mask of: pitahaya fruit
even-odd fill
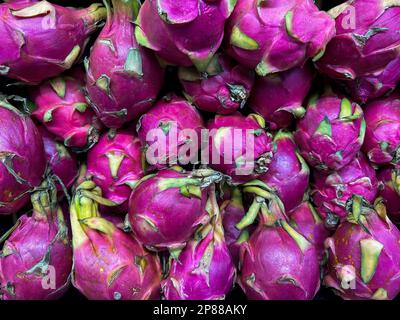
[[[304,118],[299,121],[297,125],[297,129],[294,135],[302,155],[307,161],[312,166],[319,170],[339,170],[352,161],[360,150],[364,141],[365,133],[365,121],[363,115],[363,111],[359,105],[351,102],[346,98],[341,98],[331,95],[327,95],[320,98],[313,97],[310,101]]]
[[[339,219],[343,219],[347,217],[346,203],[352,196],[356,194],[363,197],[370,202],[374,201],[378,192],[378,180],[374,169],[361,152],[351,163],[339,170],[327,174],[322,172],[314,171],[314,183],[312,187],[311,195],[316,206],[319,212],[326,220],[327,227],[335,227],[339,221]]]
[[[335,293],[346,299],[357,300],[361,299],[390,300],[395,298],[400,292],[400,232],[387,217],[385,207],[379,197],[372,206],[359,196],[353,196],[349,201],[347,206],[349,211],[346,221],[340,224],[334,235],[326,240],[326,245],[329,255],[326,274],[324,280],[325,285],[334,289]]]
[[[366,129],[365,142],[363,146],[363,150],[367,155],[370,161],[379,165],[394,163],[400,163],[400,93],[396,93],[391,96],[381,100],[377,100],[367,104],[364,110],[366,125]]]
[[[16,213],[20,209],[29,201],[29,192],[40,184],[45,171],[46,163],[42,138],[37,128],[29,117],[21,113],[7,101],[4,97],[0,97],[0,203],[0,215]]]
[[[137,132],[140,140],[144,148],[147,162],[154,167],[159,169],[178,164],[186,164],[198,162],[200,145],[201,131],[204,127],[204,123],[200,114],[188,101],[176,96],[166,96],[161,100],[148,112],[142,116],[137,124]]]
[[[249,96],[253,86],[254,80],[254,75],[253,71],[234,62],[229,56],[222,54],[218,54],[214,56],[204,72],[200,73],[194,67],[188,68],[180,67],[178,75],[185,92],[185,96],[191,101],[200,109],[209,112],[221,114],[231,114],[244,106]]]
[[[98,140],[100,131],[102,126],[92,110],[87,103],[83,91],[84,81],[84,72],[77,68],[65,75],[51,79],[37,87],[32,88],[30,95],[37,108],[32,112],[33,117],[37,120],[68,147],[83,151],[93,146]]]
[[[267,172],[275,150],[271,134],[266,131],[265,126],[265,121],[261,116],[253,114],[245,117],[238,112],[232,115],[222,116],[218,115],[209,121],[207,127],[209,131],[209,166],[212,168],[225,174],[232,178],[232,183],[236,184],[248,181],[254,179]]]
[[[87,153],[87,171],[86,175],[91,178],[96,185],[102,190],[103,197],[115,203],[118,207],[118,211],[127,212],[128,208],[128,201],[134,185],[144,176],[144,172],[140,140],[133,134],[133,129],[128,128],[115,131],[111,129],[108,133],[104,133],[97,144]]]
[[[137,15],[141,3],[137,0],[112,0],[113,6],[113,14],[109,7],[107,22],[91,50],[90,57],[85,64],[87,72],[87,89],[88,99],[102,122],[109,128],[119,128],[125,123],[135,119],[147,111],[151,107],[157,96],[163,83],[164,73],[153,54],[147,49],[139,46],[135,39],[133,22]]]
[[[386,167],[381,169],[378,173],[379,187],[380,191],[379,192],[380,196],[384,199],[388,214],[392,221],[396,223],[400,224],[400,167],[399,165],[396,167]]]
[[[215,186],[212,186],[208,203],[209,214],[212,216],[212,221],[201,229],[196,235],[194,239],[189,242],[176,259],[175,258],[171,264],[168,276],[162,283],[162,287],[164,296],[167,300],[219,300],[224,299],[227,293],[232,289],[236,276],[236,271],[224,237],[224,232],[222,224],[222,219],[215,196]]]
[[[255,112],[263,116],[273,130],[290,126],[295,118],[302,118],[306,111],[302,104],[310,89],[314,76],[314,74],[308,64],[301,68],[297,67],[283,72],[262,77],[257,77],[249,99],[249,106]]]
[[[73,285],[90,300],[137,300],[158,299],[160,294],[161,268],[158,257],[145,250],[135,238],[119,229],[112,223],[101,217],[98,208],[99,204],[106,205],[112,205],[109,200],[102,198],[100,189],[89,179],[78,186],[73,198],[70,209],[73,240]]]
[[[200,72],[204,72],[213,56],[217,51],[221,44],[224,36],[224,27],[226,22],[234,8],[236,1],[226,0],[146,0],[141,8],[137,21],[136,34],[136,38],[141,45],[155,51],[158,57],[170,64],[187,67],[194,65]]]
[[[25,214],[21,216],[7,237],[0,255],[0,298],[6,300],[53,300],[61,297],[69,287],[72,264],[72,249],[62,210],[57,203],[57,191],[55,186],[44,182],[39,190],[32,194],[33,213],[29,215]]]
[[[398,48],[400,44],[400,35],[397,28],[400,23],[400,5],[398,1],[376,0],[350,0],[330,10],[330,14],[335,18],[337,35],[328,43],[324,56],[316,63],[319,70],[332,78],[336,79],[346,87],[354,99],[365,103],[368,99],[377,98],[394,89],[400,80],[400,54]]]
[[[0,74],[18,80],[31,84],[37,84],[44,80],[58,75],[70,68],[80,57],[83,53],[89,37],[97,28],[106,15],[106,9],[99,4],[93,4],[86,9],[78,9],[54,5],[46,1],[13,1],[9,3],[1,3],[0,8],[0,32],[4,40],[0,53]]]
[[[316,59],[323,53],[326,46],[335,33],[334,20],[325,12],[319,10],[312,0],[271,0],[267,1],[251,0],[239,0],[228,23],[226,34],[228,53],[242,64],[250,68],[254,68],[259,76],[265,76],[270,74],[287,70],[298,66],[302,66],[308,58]]]

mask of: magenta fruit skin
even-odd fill
[[[379,182],[379,194],[384,200],[388,215],[394,223],[400,224],[400,169],[399,165],[396,167],[390,167],[392,166],[385,167],[379,170],[377,175]]]
[[[160,66],[152,52],[144,47],[139,46],[135,38],[133,22],[136,16],[139,4],[138,0],[130,0],[125,2],[121,0],[113,0],[113,14],[108,7],[108,17],[105,25],[92,48],[89,59],[85,63],[87,72],[86,85],[88,100],[105,126],[112,128],[119,128],[125,123],[136,119],[151,108],[162,86],[164,78],[164,71]]]
[[[99,4],[93,4],[86,9],[78,9],[51,4],[46,1],[13,1],[0,4],[0,32],[4,42],[0,54],[1,75],[30,84],[37,84],[44,80],[58,75],[70,68],[80,57],[83,53],[89,36],[97,29],[100,23],[106,17],[106,10]]]
[[[137,132],[145,153],[147,162],[153,167],[160,169],[178,164],[198,163],[199,155],[197,151],[200,149],[201,130],[205,127],[202,117],[196,108],[183,98],[174,95],[167,96],[157,102],[155,106],[141,117],[137,124]],[[165,137],[165,145],[162,145],[163,149],[156,149],[162,144],[157,136]],[[187,150],[190,149],[194,153],[187,157]],[[196,136],[189,135],[189,133],[196,134]]]

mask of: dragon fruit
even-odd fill
[[[236,0],[146,0],[141,8],[137,21],[137,26],[135,32],[137,40],[141,45],[155,51],[158,57],[165,61],[166,63],[185,67],[194,66],[201,72],[205,71],[211,59],[221,45],[224,35],[224,27],[226,22],[234,8]]]
[[[310,89],[314,76],[314,74],[308,64],[301,68],[298,67],[279,73],[257,78],[253,89],[249,99],[249,105],[252,110],[264,117],[266,121],[270,124],[271,129],[275,130],[279,128],[285,128],[290,126],[295,118],[302,118],[306,112],[302,104]]]
[[[332,237],[327,239],[325,244],[329,254],[326,274],[324,280],[325,285],[334,289],[335,293],[346,299],[358,300],[363,299],[386,300],[394,299],[400,292],[400,232],[387,217],[385,207],[379,197],[372,206],[359,196],[353,196],[347,204],[349,212],[346,221],[341,224]]]
[[[373,202],[378,192],[378,180],[374,169],[361,152],[350,164],[339,170],[327,174],[322,172],[314,171],[314,184],[312,188],[311,195],[316,206],[319,212],[326,220],[326,225],[334,227],[338,223],[340,219],[346,218],[347,214],[346,207],[346,202],[355,194],[362,196],[368,201]]]
[[[85,63],[87,74],[87,87],[88,100],[103,123],[110,128],[119,128],[125,123],[135,119],[150,109],[158,94],[163,83],[164,72],[158,63],[152,52],[139,46],[135,39],[133,21],[137,15],[140,3],[138,0],[113,0],[113,15],[109,7],[107,22],[91,50],[90,58]]]
[[[129,201],[129,222],[132,229],[138,240],[148,248],[153,250],[176,249],[182,248],[198,228],[208,222],[209,216],[205,210],[205,206],[207,199],[207,190],[210,184],[221,179],[221,174],[212,171],[208,169],[202,169],[188,173],[182,171],[177,168],[172,169],[166,169],[145,177],[136,186],[133,191]]]
[[[166,96],[161,100],[148,112],[141,117],[137,125],[137,130],[139,138],[145,150],[147,162],[151,165],[159,169],[172,165],[193,163],[198,161],[198,151],[200,147],[201,130],[205,127],[200,114],[195,107],[185,100],[176,96]]]
[[[312,0],[272,0],[268,1],[250,0],[239,0],[228,23],[226,34],[228,53],[242,64],[250,68],[254,68],[259,76],[265,76],[270,74],[287,70],[298,66],[302,66],[308,58],[317,59],[323,52],[328,42],[335,34],[334,20],[326,13],[319,10]]]
[[[96,185],[102,190],[103,197],[115,203],[118,207],[118,211],[127,212],[128,208],[128,201],[134,185],[144,176],[144,172],[142,163],[141,146],[139,139],[133,133],[133,129],[122,129],[117,131],[113,130],[103,134],[97,144],[88,152],[87,159],[87,171],[86,175],[91,178]]]
[[[74,195],[70,209],[73,240],[73,285],[90,300],[135,300],[156,299],[160,296],[161,267],[158,257],[146,251],[135,238],[119,229],[112,223],[101,217],[98,208],[99,204],[106,205],[114,205],[109,200],[102,198],[100,189],[89,179],[78,186]]]
[[[331,9],[330,13],[336,20],[336,26],[337,34],[329,43],[323,56],[316,64],[319,70],[344,85],[356,101],[365,102],[369,99],[377,98],[394,89],[400,80],[400,56],[398,48],[400,44],[400,35],[397,28],[400,23],[400,5],[397,1],[377,0],[352,0]]]
[[[171,265],[168,277],[163,281],[162,286],[164,297],[168,300],[219,300],[224,299],[226,294],[232,289],[236,276],[236,271],[224,237],[224,230],[222,224],[222,218],[218,206],[215,194],[215,186],[210,187],[210,197],[208,202],[209,212],[212,217],[212,221],[201,229],[196,235],[194,239],[189,242],[176,259],[174,259]]]
[[[217,115],[215,118],[210,120],[207,127],[209,131],[209,157],[210,167],[231,177],[234,184],[245,182],[254,179],[267,172],[275,150],[271,135],[265,129],[265,121],[261,116],[253,114],[245,117],[238,112],[232,115],[222,116]]]
[[[8,235],[0,255],[0,297],[5,300],[47,300],[60,298],[69,287],[72,264],[72,249],[62,210],[57,203],[57,191],[54,184],[44,182],[41,189],[32,194],[33,214],[29,215],[25,214],[21,216],[14,227]]]
[[[366,129],[365,142],[363,146],[363,150],[367,155],[370,161],[379,165],[393,163],[395,164],[400,162],[400,93],[396,93],[387,98],[369,103],[364,109],[366,125]]]
[[[99,132],[102,126],[92,110],[88,105],[83,91],[84,81],[84,74],[82,70],[76,68],[66,75],[51,79],[37,87],[32,88],[30,96],[36,105],[36,109],[32,113],[33,117],[46,127],[46,129],[56,136],[56,138],[64,142],[65,146],[70,147],[76,150],[84,150],[88,149],[98,141],[99,136]]]
[[[388,214],[392,221],[396,223],[400,223],[400,166],[395,167],[386,167],[381,169],[378,173],[378,179],[380,183],[379,187],[380,190],[379,195],[384,199]]]
[[[1,126],[0,136],[0,215],[15,213],[25,205],[29,200],[29,192],[40,184],[45,171],[46,161],[45,157],[42,137],[31,119],[21,113],[8,102],[4,97],[0,97],[0,128]]]
[[[307,111],[303,119],[298,122],[297,129],[294,135],[302,155],[310,165],[320,170],[339,170],[351,162],[360,150],[364,141],[365,133],[365,122],[362,110],[358,104],[350,102],[347,98],[341,98],[331,95],[327,95],[320,98],[312,98],[308,106]]]
[[[90,35],[97,29],[100,23],[106,17],[106,10],[99,4],[93,4],[86,9],[76,9],[52,4],[46,1],[12,1],[12,3],[1,3],[0,8],[0,32],[4,40],[0,53],[0,74],[18,80],[31,84],[37,84],[46,79],[57,76],[69,68],[79,59],[83,52]]]
[[[181,67],[179,70],[179,78],[185,92],[185,96],[191,101],[200,109],[209,112],[221,114],[231,114],[244,106],[249,96],[253,86],[254,80],[254,73],[250,70],[236,63],[226,55],[220,54],[216,54],[212,59],[205,72],[201,73],[197,71],[194,67],[190,68]]]

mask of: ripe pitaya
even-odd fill
[[[377,198],[373,207],[359,196],[355,196],[348,201],[349,214],[346,221],[340,224],[334,235],[326,240],[326,245],[329,255],[326,274],[324,280],[324,284],[334,289],[335,293],[346,299],[370,299],[381,300],[394,299],[400,292],[400,232],[386,215],[386,211],[381,199]]]
[[[250,96],[249,103],[250,108],[264,117],[272,129],[285,128],[291,125],[295,118],[302,118],[306,112],[302,104],[310,89],[314,75],[309,65],[291,69],[282,73],[272,74],[265,77],[257,77],[254,87]]]
[[[223,173],[231,177],[234,184],[240,183],[254,179],[262,174],[267,172],[275,150],[271,135],[265,129],[265,121],[261,116],[253,114],[245,117],[239,113],[227,116],[221,116],[217,115],[214,119],[210,120],[207,127],[209,131],[209,162],[210,167]]]
[[[45,182],[38,191],[32,195],[33,215],[22,215],[8,236],[0,253],[0,298],[7,300],[46,300],[60,298],[69,287],[72,264],[72,249],[62,210],[57,203],[56,187]]]
[[[336,26],[337,34],[329,43],[323,56],[317,63],[318,69],[332,78],[336,79],[346,86],[355,100],[365,102],[369,99],[380,97],[389,91],[395,88],[400,79],[400,55],[399,51],[400,41],[400,35],[398,28],[400,21],[400,5],[398,1],[376,0],[352,0],[331,9],[330,13],[336,20]]]
[[[312,98],[308,106],[306,113],[303,119],[298,122],[295,138],[302,155],[310,165],[320,170],[337,170],[342,168],[353,160],[360,150],[364,140],[365,132],[365,122],[362,110],[358,104],[350,102],[347,98],[340,98],[336,96],[327,95],[320,98]]]
[[[236,1],[226,0],[146,0],[141,8],[137,21],[136,34],[136,38],[140,44],[155,51],[157,55],[167,63],[180,66],[188,67],[193,65],[201,72],[205,71],[210,61],[222,42],[224,35],[224,29],[225,23],[234,8]]]
[[[228,53],[247,67],[255,68],[257,73],[262,76],[290,69],[302,65],[309,58],[317,59],[323,52],[328,42],[335,34],[334,21],[327,13],[319,10],[312,0],[271,0],[267,1],[251,0],[239,0],[227,25],[227,37]]]
[[[106,15],[106,10],[99,4],[92,4],[88,9],[78,9],[54,5],[46,1],[14,1],[10,3],[1,3],[0,8],[0,33],[3,39],[3,44],[0,50],[0,74],[15,79],[32,84],[36,84],[44,80],[58,75],[70,68],[79,58],[84,51],[89,35],[95,31]]]
[[[396,167],[386,167],[381,169],[378,173],[378,179],[380,183],[380,196],[384,199],[388,214],[392,221],[396,223],[400,223],[400,167],[399,165]]]
[[[84,73],[79,69],[73,69],[70,73],[50,80],[37,87],[31,88],[31,97],[37,108],[33,111],[32,115],[60,140],[64,142],[65,146],[73,148],[77,150],[84,150],[89,148],[98,141],[99,131],[102,126],[92,109],[88,105],[83,90]]]
[[[136,17],[141,3],[137,0],[112,0],[113,6],[113,14],[109,7],[107,22],[92,48],[89,59],[85,63],[87,71],[87,87],[88,99],[99,117],[108,128],[119,128],[125,123],[137,118],[149,109],[155,100],[161,88],[164,76],[164,72],[158,63],[152,52],[145,48],[140,47],[136,42],[134,32],[135,28],[133,21]]]
[[[400,93],[396,93],[389,97],[381,100],[373,101],[366,106],[364,111],[366,124],[366,129],[365,142],[363,146],[363,150],[367,155],[370,161],[380,165],[390,163],[400,163]]]
[[[254,80],[254,72],[236,63],[226,55],[222,54],[217,54],[212,59],[205,72],[201,73],[197,71],[194,67],[190,68],[179,68],[179,78],[185,92],[185,96],[191,101],[200,109],[209,112],[221,114],[229,114],[233,113],[244,106],[249,96],[253,86]]]
[[[73,285],[89,299],[98,300],[134,300],[157,299],[160,294],[161,269],[158,257],[146,251],[136,239],[130,235],[125,233],[110,222],[100,216],[98,208],[99,204],[108,205],[113,204],[101,197],[101,190],[91,180],[83,182],[76,190],[70,209],[73,240]]]
[[[0,202],[0,214],[8,214],[15,213],[25,205],[29,199],[28,192],[40,184],[45,171],[46,161],[45,157],[42,137],[33,122],[28,116],[24,115],[11,105],[4,97],[0,97]]]
[[[176,96],[167,96],[161,100],[148,112],[141,117],[137,125],[137,129],[138,135],[144,147],[148,163],[153,166],[159,169],[167,166],[197,162],[199,158],[198,150],[200,149],[201,130],[205,127],[200,113],[188,101]]]
[[[373,202],[378,192],[378,182],[375,171],[364,155],[361,152],[351,163],[339,170],[327,174],[322,172],[314,171],[314,184],[312,188],[311,195],[319,212],[326,220],[326,224],[333,227],[339,222],[339,218],[341,219],[345,218],[347,214],[346,209],[346,202],[355,194],[363,197],[368,201]]]

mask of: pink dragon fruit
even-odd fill
[[[346,87],[354,99],[365,103],[368,99],[377,98],[394,89],[400,80],[400,56],[398,48],[400,44],[400,35],[397,28],[400,23],[400,5],[397,1],[377,0],[352,0],[331,9],[330,13],[336,20],[336,26],[337,34],[329,43],[323,56],[317,63],[318,69],[332,78],[336,79]]]
[[[167,63],[180,66],[188,67],[193,65],[201,72],[205,71],[210,61],[222,42],[224,35],[224,29],[225,23],[234,8],[236,1],[227,0],[146,0],[141,8],[137,21],[137,26],[135,31],[138,42],[143,46],[155,51],[158,56]]]
[[[52,4],[46,1],[12,1],[12,3],[1,3],[0,8],[0,31],[4,42],[0,52],[0,74],[18,80],[31,84],[36,84],[51,77],[55,77],[71,67],[83,53],[89,37],[97,28],[106,15],[106,10],[99,4],[92,4],[88,9],[75,9]]]
[[[328,42],[335,34],[334,20],[326,13],[319,10],[312,0],[272,0],[268,1],[250,0],[239,0],[228,23],[226,37],[229,54],[242,64],[250,68],[255,68],[256,72],[261,76],[283,71],[303,65],[308,58],[317,59],[323,52]]]
[[[249,99],[249,105],[252,110],[263,116],[273,130],[280,128],[285,128],[289,126],[293,123],[294,118],[302,118],[306,111],[302,105],[305,98],[310,90],[314,75],[308,64],[303,67],[297,67],[284,72],[257,78],[253,89]]]
[[[329,254],[326,274],[324,280],[325,285],[334,289],[335,293],[346,299],[358,300],[363,299],[386,300],[394,299],[400,292],[400,232],[387,217],[385,207],[379,197],[375,202],[374,207],[358,196],[354,196],[349,201],[348,205],[349,213],[346,221],[341,224],[332,237],[327,239],[325,244]]]
[[[91,178],[96,185],[101,188],[103,197],[113,202],[119,206],[118,211],[127,212],[128,208],[128,200],[134,186],[144,175],[144,171],[142,161],[141,145],[139,140],[133,133],[133,129],[123,129],[118,131],[112,130],[102,135],[98,143],[88,152],[87,159],[87,171],[86,175]]]
[[[137,124],[137,130],[139,138],[145,150],[147,162],[151,165],[159,169],[172,165],[197,162],[199,157],[198,152],[200,145],[201,130],[205,127],[201,116],[194,106],[182,98],[175,96],[166,96],[161,100],[148,112],[142,116]]]
[[[198,72],[194,67],[190,68],[181,67],[179,70],[179,78],[185,92],[185,96],[191,101],[200,109],[209,112],[221,114],[231,114],[244,106],[249,96],[253,86],[254,80],[254,73],[250,70],[236,63],[226,55],[222,54],[216,54],[213,58],[203,73]]]
[[[365,107],[366,134],[363,149],[370,161],[379,165],[393,163],[400,163],[400,93],[396,93],[391,96],[381,100],[377,100],[370,103]]]
[[[347,98],[340,98],[336,96],[327,95],[320,98],[312,98],[308,106],[307,111],[303,119],[298,122],[295,138],[302,155],[310,165],[320,170],[339,170],[351,162],[360,150],[364,141],[365,131],[365,122],[362,110],[358,104],[350,102]]]
[[[346,206],[346,202],[355,194],[363,197],[368,201],[373,202],[378,192],[378,182],[374,168],[370,164],[361,152],[350,164],[339,170],[327,174],[322,172],[314,171],[314,184],[312,188],[311,195],[319,212],[326,220],[326,224],[333,227],[339,222],[338,218],[342,219],[347,217]]]
[[[57,203],[57,191],[55,186],[44,182],[41,189],[32,195],[33,215],[22,215],[7,237],[0,255],[0,298],[6,300],[53,300],[61,297],[69,287],[72,264],[72,249],[67,227],[65,223],[63,213]]]
[[[136,0],[113,0],[113,15],[109,7],[107,22],[91,50],[90,58],[85,62],[87,73],[87,89],[88,99],[102,122],[109,128],[119,128],[125,123],[137,118],[151,108],[163,84],[164,73],[153,54],[148,49],[140,47],[135,39],[133,22],[139,9],[140,2]]]
[[[210,167],[231,177],[234,184],[245,182],[254,179],[268,171],[269,166],[271,162],[275,148],[272,142],[272,137],[265,129],[265,121],[261,116],[253,114],[245,117],[239,113],[226,116],[217,116],[210,120],[207,127],[209,131],[209,157]]]
[[[100,216],[98,208],[99,204],[106,205],[114,205],[110,201],[101,197],[101,190],[89,179],[78,186],[74,195],[70,210],[73,239],[73,285],[90,300],[137,300],[158,299],[160,294],[161,268],[158,257],[146,251],[135,238],[119,229],[112,223]]]
[[[21,113],[8,102],[4,97],[0,97],[0,124],[1,122],[0,140],[0,215],[16,213],[20,209],[29,201],[29,192],[40,184],[45,171],[46,161],[45,157],[42,137],[31,119]]]
[[[392,221],[399,224],[400,222],[400,167],[399,165],[396,167],[386,167],[381,169],[378,173],[378,179],[380,183],[380,190],[379,195],[384,199],[388,214]]]
[[[189,242],[176,259],[174,259],[171,265],[168,277],[162,282],[162,286],[164,297],[168,300],[219,300],[224,299],[226,294],[232,289],[236,276],[236,271],[224,237],[224,232],[222,224],[222,218],[220,214],[215,194],[215,185],[210,190],[210,198],[208,202],[209,212],[212,216],[212,221],[201,229],[196,235],[194,239]]]
[[[64,142],[65,146],[73,148],[77,150],[85,150],[89,148],[98,141],[99,131],[102,126],[92,110],[88,105],[83,91],[84,81],[84,73],[79,69],[73,69],[69,74],[54,78],[38,86],[31,89],[31,99],[36,103],[36,108],[32,113],[33,117],[41,123],[53,134],[60,140]]]
[[[155,250],[172,249],[178,249],[183,247],[197,229],[202,225],[208,222],[209,216],[205,209],[207,197],[207,189],[210,184],[221,179],[221,174],[206,169],[202,169],[189,173],[178,171],[178,168],[161,170],[155,174],[147,176],[138,183],[134,189],[129,201],[129,222],[134,233],[139,241],[149,248]]]

